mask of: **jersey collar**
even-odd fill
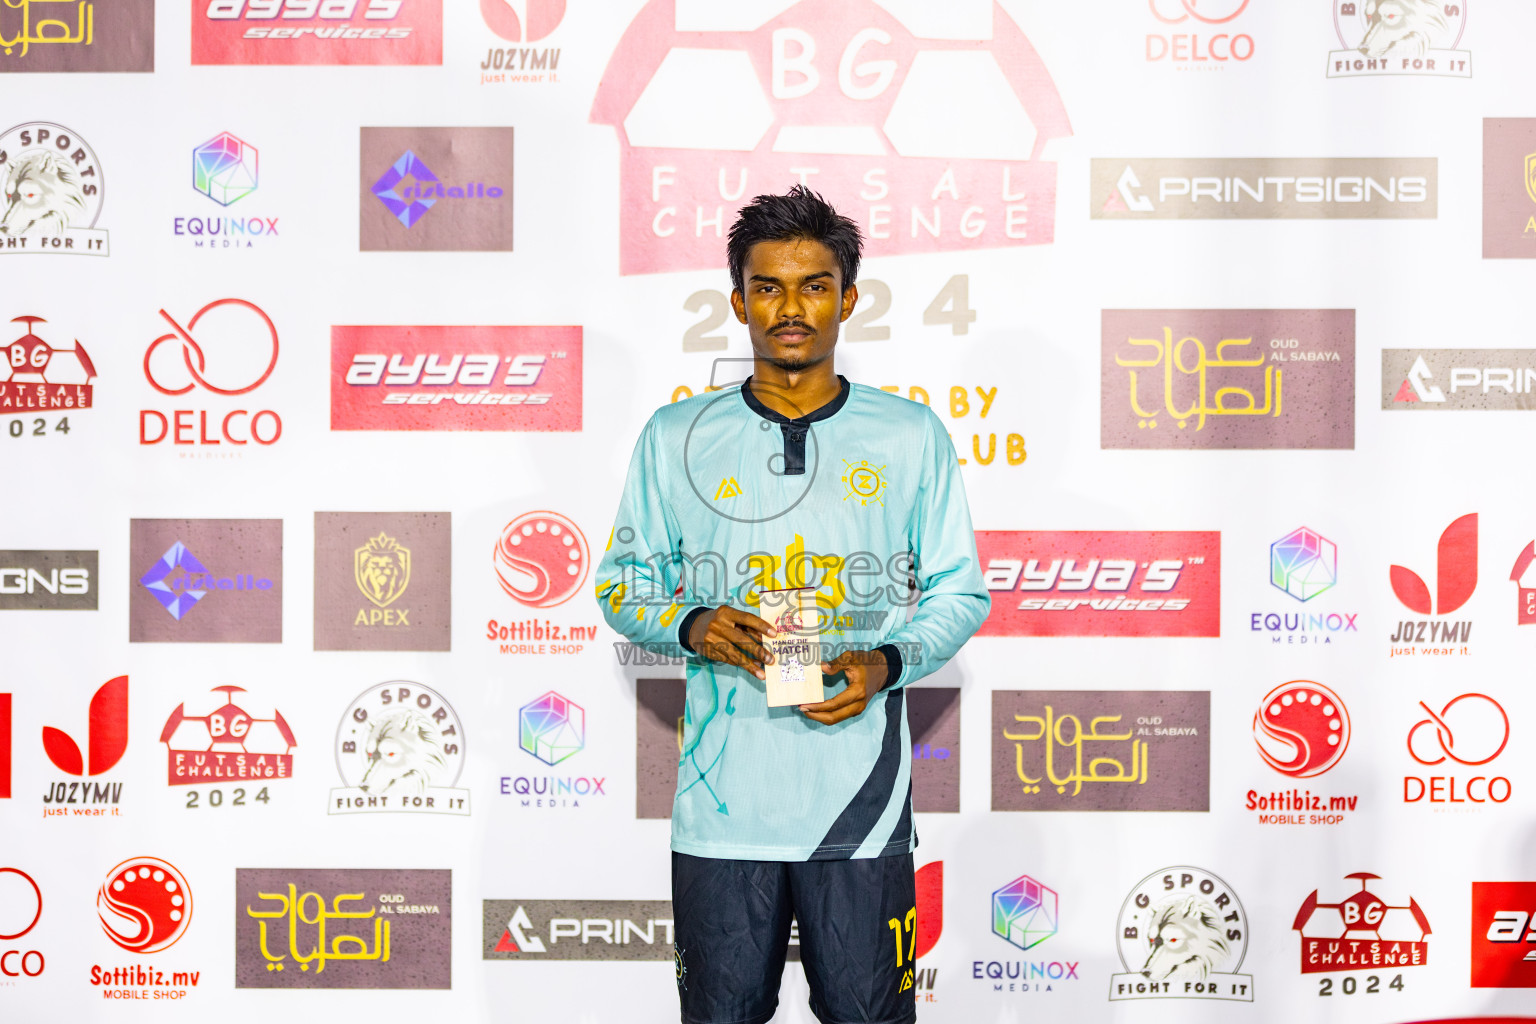
[[[783,425],[803,425],[825,420],[836,414],[845,404],[851,392],[851,385],[844,375],[838,374],[841,388],[837,396],[825,404],[805,415],[797,418],[789,418],[763,404],[752,392],[749,385],[753,382],[751,377],[744,381],[740,389],[744,402],[757,415],[771,422]]]

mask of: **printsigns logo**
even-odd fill
[[[1510,739],[1509,715],[1498,701],[1482,693],[1463,693],[1444,704],[1438,711],[1421,699],[1419,706],[1427,717],[1416,722],[1407,733],[1407,751],[1418,764],[1454,774],[1404,777],[1404,803],[1422,802],[1439,809],[1508,802],[1512,794],[1512,784],[1507,777],[1482,774],[1482,767],[1495,760],[1505,749]],[[1478,774],[1457,771],[1456,766],[1478,770]]]
[[[1365,75],[1400,74],[1471,78],[1471,53],[1457,48],[1465,29],[1465,3],[1451,3],[1440,0],[1333,0],[1335,29],[1342,49],[1328,53],[1328,77],[1353,77]]]
[[[282,633],[282,520],[148,520],[134,519],[130,525],[130,565],[145,567],[130,585],[130,642],[280,642]]]
[[[0,72],[152,72],[154,68],[154,1],[150,0],[7,0],[0,8]]]
[[[446,870],[311,869],[242,869],[236,869],[236,988],[451,989],[452,871]]]
[[[337,326],[332,328],[331,389],[331,430],[581,431],[582,427],[582,327]]]
[[[365,513],[319,512],[315,514],[315,559],[314,640],[316,650],[449,650],[451,617],[451,515],[445,512]]]
[[[318,65],[438,65],[442,64],[443,0],[329,0],[318,4],[312,0],[193,0],[191,64]]]
[[[87,143],[65,126],[47,122],[27,122],[0,133],[0,180],[3,184],[3,210],[0,214],[0,254],[49,253],[108,255],[108,231],[96,227],[104,200],[104,178],[98,158]]]
[[[98,552],[82,550],[43,551],[3,550],[0,554],[0,611],[17,610],[97,610],[98,594],[95,582],[98,576]]]
[[[1483,258],[1536,258],[1536,118],[1485,118],[1483,123]]]
[[[1344,876],[1359,881],[1360,889],[1335,903],[1321,903],[1317,889],[1306,898],[1292,925],[1301,934],[1301,974],[1310,974],[1426,965],[1430,931],[1429,919],[1411,896],[1406,905],[1389,905],[1369,891],[1366,884],[1381,877],[1369,872],[1357,872]],[[1402,989],[1400,978],[1388,988]]]
[[[362,192],[360,200],[360,247],[362,251],[511,251],[513,247],[513,129],[509,127],[406,128],[364,127],[360,129]]]
[[[1094,219],[1125,220],[1180,219],[1431,219],[1437,218],[1438,166],[1437,158],[1114,158],[1092,158],[1090,176],[1090,216]]]
[[[11,943],[24,938],[33,930],[41,918],[43,903],[41,889],[31,875],[18,868],[0,866],[0,943]],[[13,987],[17,982],[3,980],[23,977],[36,978],[45,972],[46,959],[40,950],[28,948],[0,948],[0,987]]]
[[[1208,811],[1209,807],[1209,691],[993,691],[992,788],[991,806],[993,811]]]
[[[1146,61],[1151,62],[1167,61],[1182,70],[1221,70],[1232,61],[1245,62],[1253,57],[1255,46],[1253,36],[1241,30],[1243,23],[1237,21],[1249,7],[1250,0],[1218,0],[1214,3],[1197,0],[1148,0],[1149,11],[1159,24],[1157,31],[1146,35]]]
[[[494,565],[502,589],[518,603],[534,608],[547,608],[565,603],[582,588],[590,563],[590,553],[586,539],[575,523],[565,516],[550,511],[534,511],[517,517],[504,528],[495,548]]]
[[[235,703],[235,694],[246,692],[240,686],[226,685],[212,688],[212,692],[224,694],[221,705],[204,715],[188,715],[185,702],[177,706],[164,725],[160,739],[168,748],[168,786],[179,786],[264,781],[291,778],[295,737],[281,713],[274,709],[270,718],[256,718]]]
[[[483,900],[482,948],[484,960],[657,961],[675,963],[672,907],[670,901],[573,900],[568,901],[518,900]]]
[[[1536,409],[1536,349],[1382,349],[1381,409],[1397,411],[1528,411]]]
[[[35,333],[35,325],[48,322],[43,318],[27,315],[13,318],[12,322],[24,324],[22,335],[0,349],[0,415],[69,409],[84,409],[92,406],[96,370],[83,345],[77,339],[71,348],[56,348]],[[66,421],[61,432],[69,432]]]
[[[1143,449],[1275,449],[1280,448],[1345,449],[1354,448],[1355,313],[1351,310],[1106,310],[1102,312],[1101,447]]]
[[[191,922],[193,903],[190,888],[181,872],[167,861],[151,857],[136,857],[122,862],[111,870],[99,890],[97,900],[98,915],[104,932],[114,943],[133,954],[153,954],[168,948],[182,937]]]
[[[155,338],[144,352],[143,370],[149,385],[162,395],[174,398],[199,390],[222,400],[244,395],[262,386],[275,371],[280,349],[278,333],[273,321],[260,307],[244,299],[224,298],[205,304],[190,317],[184,327],[164,309],[158,311],[173,331]],[[179,408],[167,411],[140,410],[140,444],[153,445],[169,439],[174,446],[245,446],[254,440],[258,445],[271,446],[282,436],[281,416],[269,409],[251,412],[244,408],[223,410]],[[162,349],[167,342],[176,343],[174,348]],[[217,424],[210,436],[210,418]]]
[[[1008,636],[1187,636],[1216,637],[1220,635],[1220,533],[1212,531],[1106,532],[1072,531],[977,531],[976,540],[987,589],[994,594],[990,612],[977,635]]]
[[[989,6],[990,33],[965,29],[952,38],[924,38],[871,0],[825,5],[803,0],[768,18],[749,11],[714,13],[706,26],[693,25],[677,0],[650,0],[628,27],[604,73],[591,113],[592,122],[614,126],[620,141],[620,271],[624,274],[715,268],[731,211],[757,192],[780,192],[798,179],[824,194],[859,199],[841,209],[864,227],[868,256],[999,248],[1051,242],[1054,236],[1055,164],[1047,157],[1050,142],[1072,132],[1051,76],[1018,25],[998,5]]]
[[[1471,988],[1536,988],[1536,902],[1536,882],[1474,882],[1472,886],[1471,968]]]
[[[469,815],[469,790],[455,788],[463,768],[465,741],[463,729],[452,707],[434,690],[413,681],[390,681],[370,688],[354,701],[342,718],[336,740],[337,765],[346,788],[332,789],[329,814],[369,812],[419,812],[441,815]]]
[[[1156,871],[1137,884],[1123,904],[1117,922],[1117,950],[1125,972],[1111,975],[1110,1001],[1146,998],[1196,998],[1252,1002],[1254,998],[1253,976],[1239,972],[1247,951],[1249,928],[1244,909],[1235,892],[1221,878],[1199,867],[1177,866]]]

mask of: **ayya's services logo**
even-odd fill
[[[438,65],[442,64],[443,0],[192,0],[192,65]]]

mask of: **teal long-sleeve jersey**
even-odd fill
[[[879,857],[910,852],[917,844],[911,809],[911,746],[902,687],[938,669],[976,631],[989,609],[956,455],[941,421],[924,405],[842,379],[842,391],[831,403],[793,420],[765,406],[743,385],[707,393],[661,408],[650,418],[635,448],[610,541],[596,574],[596,594],[607,622],[635,645],[688,658],[684,723],[672,824],[672,849],[689,855],[730,859],[790,861]],[[882,648],[892,671],[888,682],[859,715],[830,726],[807,719],[796,707],[769,708],[764,683],[742,669],[694,656],[683,645],[691,618],[724,603],[756,613],[759,590],[815,585],[823,623],[823,661],[846,649]],[[828,678],[828,698],[845,685],[840,675]]]

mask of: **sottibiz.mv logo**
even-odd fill
[[[582,427],[582,329],[578,327],[337,326],[332,328],[331,430],[581,431]]]
[[[1220,636],[1220,533],[1208,532],[977,531],[976,541],[987,587],[993,596],[990,614],[977,635],[1026,636]]]
[[[1390,582],[1394,594],[1402,605],[1418,615],[1436,617],[1428,620],[1401,620],[1389,641],[1404,646],[1392,648],[1391,657],[1410,656],[1420,652],[1442,654],[1467,654],[1470,649],[1466,646],[1454,647],[1445,645],[1465,645],[1470,638],[1472,621],[1444,621],[1440,618],[1460,610],[1471,597],[1477,585],[1478,513],[1470,513],[1455,520],[1441,533],[1436,552],[1436,585],[1434,596],[1421,576],[1410,568],[1395,564],[1390,567]]]
[[[1070,124],[1049,72],[1015,20],[995,3],[981,25],[950,18],[943,39],[921,37],[883,7],[867,0],[828,5],[806,0],[772,12],[703,10],[671,0],[652,0],[634,17],[604,72],[590,120],[615,127],[620,141],[620,271],[626,275],[716,267],[731,213],[753,194],[781,191],[798,180],[839,201],[839,208],[861,224],[872,256],[994,248],[1051,242],[1054,234],[1056,167],[1045,157],[1050,141],[1071,135]]]

